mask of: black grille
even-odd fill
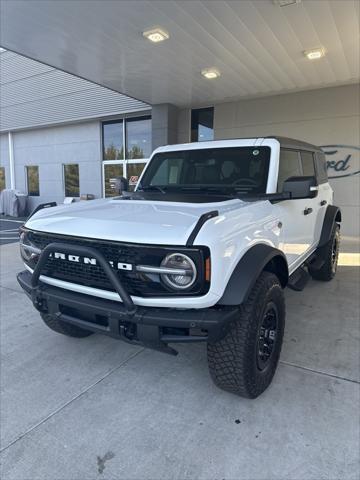
[[[177,295],[174,291],[170,290],[161,281],[159,275],[136,272],[134,266],[143,265],[160,266],[162,260],[169,251],[182,251],[184,247],[179,248],[173,247],[148,246],[110,242],[97,240],[91,240],[68,236],[44,234],[39,232],[27,231],[27,237],[37,248],[44,249],[48,244],[56,242],[95,248],[102,253],[107,260],[115,265],[119,262],[133,265],[133,270],[129,271],[113,269],[130,295],[143,297],[156,296]],[[50,277],[86,286],[111,291],[115,291],[100,265],[83,264],[81,256],[80,263],[56,258],[52,255],[48,260],[41,274]],[[192,289],[185,295],[197,295],[206,293],[209,287],[208,282],[203,282],[203,266],[206,255],[205,251],[191,248],[186,250],[186,254],[192,257],[199,271],[199,276]]]

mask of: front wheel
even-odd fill
[[[217,342],[209,343],[207,349],[209,370],[214,383],[222,389],[247,398],[256,398],[270,385],[276,370],[282,345],[285,321],[285,304],[283,290],[279,280],[274,274],[267,272],[262,272],[255,284],[246,302],[240,306],[238,318],[231,324],[227,335]]]

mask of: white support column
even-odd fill
[[[9,158],[10,178],[10,187],[13,191],[15,188],[15,168],[14,155],[13,140],[12,133],[8,131],[8,138]]]

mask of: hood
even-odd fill
[[[189,237],[201,215],[216,209],[220,215],[228,211],[244,207],[246,203],[238,199],[207,203],[190,203],[137,200],[104,199],[76,203],[64,206],[53,207],[41,210],[28,220],[25,225],[28,229],[50,233],[133,243],[153,244],[162,245],[185,245]]]

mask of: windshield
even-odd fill
[[[233,195],[262,194],[266,193],[267,182],[270,159],[270,147],[234,147],[228,148],[199,149],[158,153],[152,159],[141,180],[137,190],[168,192],[174,191],[199,192],[212,192]]]

